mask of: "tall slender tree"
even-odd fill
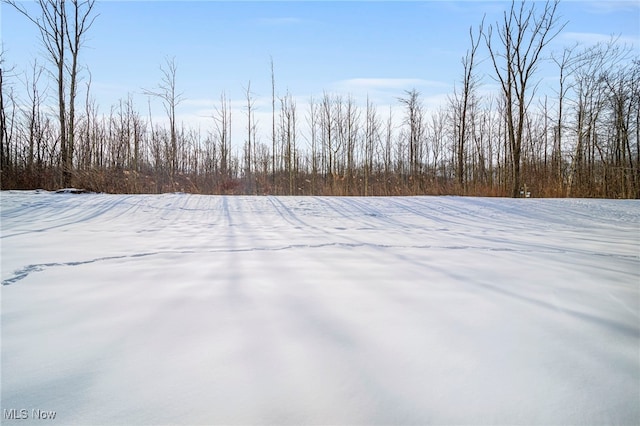
[[[8,85],[5,78],[7,71],[5,67],[5,56],[3,48],[0,52],[0,170],[7,170],[9,163],[9,140],[7,128],[8,125],[6,113],[5,95],[7,95]]]
[[[527,109],[532,99],[536,84],[533,80],[539,64],[543,59],[542,53],[551,40],[561,31],[565,24],[560,23],[557,13],[558,0],[545,3],[542,11],[538,13],[534,3],[529,4],[524,0],[517,3],[513,0],[509,11],[504,12],[502,22],[489,26],[488,31],[484,33],[484,38],[489,51],[496,77],[500,84],[505,101],[505,117],[507,129],[507,142],[509,150],[512,176],[511,193],[513,197],[517,197],[520,191],[521,157]],[[493,37],[494,29],[497,33],[497,39]]]
[[[275,190],[276,176],[276,124],[275,101],[276,103],[275,94],[275,81],[274,64],[273,57],[270,58],[271,72],[271,96],[272,118],[272,141],[271,162],[272,184]]]
[[[476,54],[481,38],[480,36],[474,36],[473,28],[469,28],[469,32],[471,47],[462,59],[463,71],[463,77],[461,93],[454,93],[452,103],[456,129],[455,134],[456,139],[454,148],[456,165],[456,174],[457,184],[461,193],[465,194],[465,165],[467,153],[467,141],[469,138],[469,119],[476,102],[475,93],[478,83],[478,79],[475,75],[474,67],[476,59]],[[484,19],[479,28],[479,34],[482,34]]]
[[[38,27],[42,41],[51,61],[56,69],[56,80],[57,86],[61,160],[63,173],[61,182],[66,186],[70,185],[72,176],[75,132],[75,103],[77,92],[79,69],[79,54],[86,34],[92,25],[96,17],[93,12],[95,0],[36,0],[39,10],[39,15],[34,15],[28,12],[24,5],[19,3],[15,0],[5,0],[13,7]]]
[[[405,91],[405,97],[398,99],[406,108],[405,124],[408,127],[407,132],[409,156],[409,175],[414,179],[418,174],[422,172],[422,147],[424,128],[424,108],[420,100],[420,94],[415,88],[409,91]]]
[[[170,178],[174,179],[178,166],[177,126],[176,121],[176,108],[183,100],[183,92],[177,92],[177,65],[175,59],[167,57],[164,64],[159,67],[162,74],[161,81],[156,89],[143,89],[144,94],[161,99],[166,114],[169,121],[170,142],[169,149],[169,168]]]

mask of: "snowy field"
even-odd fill
[[[1,193],[2,355],[2,424],[112,425],[212,424],[399,424],[486,424],[593,425],[640,424],[640,201],[608,200],[503,199],[442,197],[356,198],[306,197],[231,197],[176,194],[152,195],[62,194],[12,191]],[[36,410],[55,413],[55,420],[36,420]],[[26,420],[8,420],[25,414]]]

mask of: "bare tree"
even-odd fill
[[[231,150],[230,146],[231,134],[231,113],[229,105],[230,102],[223,92],[220,97],[220,107],[215,107],[215,113],[213,117],[215,125],[214,141],[216,141],[219,146],[220,158],[220,174],[222,179],[225,180],[230,177],[231,165]]]
[[[370,179],[373,169],[374,155],[374,151],[376,143],[379,140],[380,134],[379,135],[381,124],[376,109],[367,95],[365,127],[364,136],[364,145],[363,149],[364,153],[364,161],[362,166],[364,174],[364,195],[367,196],[370,192]]]
[[[255,106],[255,101],[253,97],[253,93],[251,91],[251,82],[249,81],[245,91],[247,122],[247,137],[245,147],[245,167],[246,191],[249,195],[254,192],[254,184],[252,172],[252,158],[255,145],[256,132],[257,132],[254,112]]]
[[[13,71],[5,69],[5,56],[3,48],[0,52],[0,170],[5,171],[7,170],[10,163],[10,149],[9,147],[10,143],[7,117],[6,112],[7,106],[5,100],[5,96],[10,97],[8,85],[5,78],[8,72],[10,73]]]
[[[447,117],[446,112],[442,107],[431,114],[430,133],[430,142],[432,149],[432,165],[433,175],[437,183],[439,177],[444,177],[445,174],[444,167],[445,162],[440,160],[445,148],[444,146],[445,142],[445,133]],[[437,169],[440,165],[440,170]]]
[[[162,74],[161,82],[155,90],[143,89],[144,94],[161,99],[169,121],[170,133],[169,164],[169,171],[171,179],[173,179],[177,170],[178,164],[177,153],[178,155],[177,138],[176,113],[176,109],[183,99],[183,92],[178,93],[176,85],[177,66],[174,58],[166,57],[165,64],[160,67]]]
[[[551,162],[555,180],[556,180],[559,188],[561,191],[564,182],[563,163],[563,147],[562,143],[564,126],[564,108],[569,88],[570,89],[571,83],[567,81],[570,68],[575,61],[573,52],[574,52],[576,45],[563,49],[561,57],[552,54],[552,59],[558,67],[559,74],[558,79],[558,89],[557,112],[554,136],[554,143]]]
[[[43,118],[40,107],[43,101],[41,93],[39,89],[40,80],[44,71],[42,67],[35,61],[32,66],[31,76],[26,76],[25,85],[28,90],[29,108],[24,110],[24,116],[26,123],[26,128],[28,148],[26,154],[26,164],[27,174],[32,176],[34,172],[34,160],[38,157],[36,164],[40,166],[40,158],[41,148],[44,138],[42,131]]]
[[[383,157],[384,167],[385,195],[389,195],[390,189],[390,181],[392,170],[392,142],[394,131],[394,123],[392,107],[389,105],[389,114],[387,117],[385,127],[384,153]]]
[[[5,0],[9,4],[35,24],[39,30],[43,44],[56,68],[57,74],[56,79],[58,91],[58,116],[60,127],[60,141],[61,159],[63,171],[63,185],[69,185],[72,177],[75,130],[75,102],[77,90],[79,67],[78,60],[84,37],[95,20],[93,12],[95,0],[36,0],[40,10],[40,16],[31,16],[23,5],[14,0]],[[71,56],[69,63],[67,53]],[[68,94],[64,91],[68,86]]]
[[[360,116],[360,112],[353,97],[349,95],[344,106],[344,110],[340,109],[342,113],[338,120],[339,126],[338,128],[342,146],[344,147],[345,161],[346,168],[343,176],[346,182],[345,189],[348,195],[352,185],[352,181],[355,174],[356,144],[358,137]]]
[[[637,150],[634,156],[632,140],[634,122],[633,118],[638,116],[640,75],[640,63],[637,59],[628,66],[621,67],[602,74],[601,79],[607,90],[607,120],[610,124],[608,128],[612,129],[608,138],[606,148],[608,155],[609,170],[604,170],[606,179],[612,181],[608,191],[625,198],[638,197],[638,188],[637,184],[638,166],[634,161],[637,154]],[[636,149],[638,143],[636,139]]]
[[[312,96],[309,101],[309,106],[307,120],[310,134],[311,166],[311,190],[313,194],[316,190],[316,180],[319,168],[317,150],[317,135],[318,129],[317,129],[320,111],[320,106],[316,103]]]
[[[68,174],[67,179],[70,179],[70,173],[72,169],[74,154],[76,118],[75,109],[78,81],[78,59],[84,36],[95,20],[95,16],[92,16],[92,10],[96,0],[71,0],[72,6],[71,12],[73,17],[72,20],[73,25],[69,29],[69,17],[66,18],[67,26],[66,31],[66,35],[71,55],[71,63],[69,73],[69,109],[68,138],[65,170]],[[63,4],[65,0],[60,0]]]
[[[477,87],[478,81],[474,73],[474,69],[476,54],[481,38],[482,37],[475,37],[471,27],[469,31],[471,46],[462,59],[463,71],[463,77],[461,93],[455,92],[451,101],[453,109],[453,114],[455,118],[456,136],[454,151],[456,159],[456,172],[457,184],[460,192],[465,193],[465,168],[469,122],[470,110],[475,108],[476,104],[475,93]],[[479,28],[479,34],[482,34],[484,19]]]
[[[329,94],[325,92],[320,105],[320,122],[321,130],[322,152],[325,179],[330,179],[330,186],[332,187],[333,183],[334,163],[334,129],[332,108],[333,110],[333,99]]]
[[[407,134],[407,141],[409,152],[409,174],[413,180],[416,176],[422,172],[422,148],[423,136],[425,128],[424,117],[424,108],[419,98],[420,94],[415,88],[410,91],[405,91],[405,97],[398,99],[406,107],[405,125],[408,125]]]
[[[271,72],[271,89],[272,123],[272,141],[271,164],[272,180],[272,184],[275,188],[276,176],[276,124],[275,101],[275,78],[273,57],[270,58]]]
[[[612,89],[616,85],[611,83],[621,75],[620,70],[628,67],[629,49],[617,43],[615,39],[589,47],[577,54],[571,68],[573,82],[571,86],[573,93],[573,129],[575,136],[575,142],[572,152],[572,157],[567,186],[567,196],[580,195],[594,196],[598,191],[594,184],[599,172],[597,168],[603,168],[603,174],[600,178],[605,184],[605,192],[617,196],[624,196],[616,191],[612,193],[610,184],[612,178],[611,167],[621,167],[622,158],[608,151],[613,147],[619,154],[623,153],[619,148],[621,140],[602,131],[615,131],[622,122],[607,119],[608,112],[613,117],[621,117],[611,107],[615,106],[615,102],[611,103]],[[625,82],[623,92],[633,83]],[[609,143],[611,139],[617,139],[616,146]]]
[[[546,2],[542,11],[536,15],[535,3],[530,5],[524,0],[517,6],[514,0],[509,11],[504,13],[503,22],[490,25],[484,36],[496,75],[506,102],[506,124],[512,171],[512,184],[511,193],[513,197],[518,197],[520,189],[520,176],[521,154],[527,110],[535,90],[535,83],[532,79],[542,58],[541,53],[552,39],[561,31],[565,24],[559,24],[556,14],[558,1]],[[492,36],[495,28],[498,35],[498,43]]]
[[[281,103],[280,124],[280,133],[282,141],[284,156],[284,164],[288,179],[288,184],[289,190],[288,195],[295,195],[296,183],[295,178],[297,167],[296,126],[297,121],[296,116],[296,102],[288,91],[285,96],[280,99]]]

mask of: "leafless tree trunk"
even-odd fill
[[[6,68],[4,67],[5,57],[4,50],[0,50],[0,171],[6,174],[9,164],[9,134],[7,125],[8,125],[6,113],[6,109],[5,96],[8,96],[7,89],[7,83],[5,79],[7,72]]]
[[[39,82],[43,72],[43,68],[39,66],[37,62],[33,63],[31,78],[26,78],[30,108],[28,112],[25,111],[25,118],[27,122],[28,144],[26,163],[27,174],[32,178],[35,172],[34,167],[35,156],[39,157],[40,149],[43,139],[42,130],[42,124],[43,118],[41,114],[40,107],[42,103],[42,98],[39,89]]]
[[[407,132],[407,141],[409,152],[409,175],[414,183],[418,176],[422,173],[422,148],[424,129],[424,109],[419,98],[420,94],[415,89],[405,92],[406,96],[399,99],[406,109],[405,123],[408,127]]]
[[[95,0],[70,0],[71,8],[67,7],[65,0],[37,0],[40,10],[40,16],[31,16],[22,5],[13,0],[6,1],[36,25],[39,30],[43,44],[57,70],[58,108],[58,116],[59,122],[61,162],[63,172],[62,179],[63,185],[68,186],[71,182],[73,163],[75,128],[75,101],[77,93],[78,71],[78,59],[84,36],[91,26],[95,18],[92,14]],[[71,55],[70,64],[67,58],[66,53]],[[69,90],[68,97],[66,93],[67,81]]]
[[[370,183],[369,181],[373,170],[374,150],[376,143],[379,138],[380,123],[375,106],[373,104],[367,96],[364,142],[364,161],[362,166],[364,175],[364,195],[368,196],[370,192]]]
[[[255,188],[252,171],[252,163],[253,145],[255,145],[255,140],[256,126],[254,114],[254,108],[255,102],[252,96],[251,89],[251,83],[250,80],[245,91],[247,122],[247,136],[245,148],[245,175],[246,185],[245,189],[246,193],[250,194],[254,193]]]
[[[287,174],[288,184],[288,195],[294,195],[296,188],[296,181],[295,179],[297,166],[296,129],[296,105],[294,100],[288,92],[281,100],[281,115],[280,119],[281,125],[280,132],[282,139],[284,155],[285,170]]]
[[[563,147],[562,143],[563,139],[564,123],[564,106],[566,101],[567,93],[570,88],[571,84],[567,81],[569,68],[571,67],[574,60],[573,53],[575,46],[563,49],[561,58],[557,58],[553,56],[551,57],[558,67],[559,75],[558,80],[559,88],[558,86],[557,114],[554,138],[554,145],[552,153],[552,167],[555,180],[561,193],[564,185],[563,158]]]
[[[346,157],[346,169],[344,174],[346,187],[345,190],[347,195],[349,195],[353,185],[353,179],[355,175],[356,151],[355,153],[358,137],[360,116],[360,112],[352,96],[347,97],[343,119],[340,121],[342,125],[342,131]]]
[[[432,165],[434,184],[438,184],[438,180],[445,177],[444,165],[444,161],[441,160],[441,156],[445,149],[445,134],[447,115],[443,109],[439,109],[431,115],[431,136],[432,158]]]
[[[220,176],[224,181],[230,177],[231,169],[231,153],[230,149],[231,129],[231,112],[229,106],[229,101],[224,93],[220,96],[220,107],[216,109],[215,113],[213,117],[215,124],[215,133],[214,138],[217,142],[219,146],[220,158]]]
[[[162,74],[161,82],[155,90],[143,89],[143,91],[146,95],[158,98],[162,101],[169,123],[170,139],[168,164],[169,168],[170,179],[173,180],[178,167],[177,125],[176,124],[176,109],[183,99],[183,93],[178,93],[176,84],[177,66],[174,58],[165,58],[165,64],[160,67]]]
[[[456,172],[457,184],[461,193],[465,194],[465,168],[469,122],[470,110],[474,108],[476,102],[475,93],[478,81],[474,73],[475,58],[481,37],[474,38],[473,28],[469,28],[469,32],[471,47],[462,59],[463,71],[462,93],[459,96],[456,92],[452,101],[454,111],[456,130],[455,157],[456,155]],[[479,28],[479,34],[482,34],[483,28],[482,22]]]
[[[307,118],[307,122],[309,127],[311,148],[311,193],[315,194],[317,190],[317,184],[316,180],[318,175],[319,169],[317,147],[317,132],[319,108],[312,97],[309,101],[309,114]]]
[[[276,179],[276,121],[275,104],[276,100],[275,93],[275,81],[274,64],[272,56],[270,59],[271,71],[271,95],[272,117],[272,143],[271,162],[272,184],[275,191]]]
[[[390,183],[392,171],[392,140],[394,131],[393,120],[393,114],[391,106],[389,108],[389,114],[386,121],[385,132],[384,162],[385,195],[390,195]]]
[[[524,0],[517,6],[513,0],[510,11],[504,13],[503,23],[491,25],[484,36],[496,75],[505,98],[507,133],[512,171],[512,184],[511,193],[513,197],[518,197],[520,189],[520,177],[521,155],[527,109],[535,88],[532,79],[542,58],[541,53],[552,39],[560,32],[564,25],[559,25],[556,13],[558,0],[552,3],[547,1],[540,14],[536,15],[535,3],[528,6]],[[494,28],[497,28],[498,44],[492,37]]]
[[[66,183],[70,183],[74,155],[76,118],[75,115],[75,100],[77,95],[78,75],[78,58],[84,35],[92,25],[95,18],[91,16],[95,0],[71,0],[73,17],[71,30],[68,26],[70,20],[66,18],[67,27],[65,32],[71,55],[69,94],[69,102],[68,132],[67,150],[65,170],[68,175],[66,179]]]
[[[333,101],[329,94],[325,92],[320,105],[321,111],[320,119],[322,128],[322,142],[323,162],[325,165],[324,173],[325,175],[325,179],[329,179],[330,188],[333,188],[334,160],[334,139],[333,132],[334,128],[333,121]]]

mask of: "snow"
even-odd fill
[[[311,424],[640,424],[640,202],[631,200],[517,199],[438,197],[358,198],[306,197],[232,197],[179,194],[151,195],[65,194],[8,190],[1,193],[2,363],[3,424],[43,424],[33,418],[32,409],[56,411],[55,423],[67,425],[118,424]],[[26,420],[7,420],[8,409],[29,410]]]

